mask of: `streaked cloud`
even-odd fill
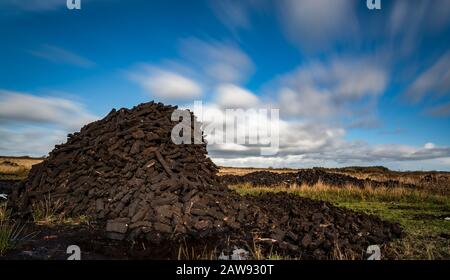
[[[350,116],[346,112],[352,111],[357,114],[358,110],[351,110],[355,104],[359,108],[366,106],[371,106],[371,101],[375,100],[383,94],[388,82],[388,74],[386,69],[369,58],[355,58],[334,58],[328,61],[322,62],[313,61],[300,66],[295,70],[291,72],[280,76],[272,82],[272,90],[276,91],[278,95],[278,102],[286,114],[294,116],[299,116],[313,118],[327,118],[339,115],[346,117]]]
[[[389,10],[390,14],[386,24],[387,33],[390,37],[390,41],[397,51],[396,54],[411,54],[418,46],[421,42],[422,38],[428,35],[441,31],[449,27],[450,21],[450,1],[439,1],[417,0],[413,1],[407,0],[392,1],[392,5]]]
[[[203,75],[208,77],[214,81],[212,82],[239,82],[244,81],[251,75],[254,70],[254,66],[249,56],[234,44],[230,43],[212,40],[208,41],[202,40],[195,38],[191,38],[182,40],[180,48],[181,55],[187,60],[187,62],[199,68]]]
[[[29,51],[32,55],[37,57],[45,59],[54,63],[61,64],[66,64],[86,68],[90,68],[95,66],[96,64],[92,61],[73,52],[62,48],[50,45],[45,44],[37,49]]]
[[[412,84],[407,90],[405,94],[405,98],[412,103],[417,103],[429,97],[438,98],[446,95],[450,95],[450,51],[448,51],[436,60],[429,68],[425,70],[414,80]]]
[[[354,37],[358,30],[358,24],[355,11],[356,2],[352,0],[283,0],[277,1],[279,12],[279,17],[281,22],[288,37],[299,46],[308,50],[313,50],[316,48],[327,48],[336,41],[341,41]]]
[[[0,154],[10,156],[33,156],[38,157],[45,156],[53,149],[56,144],[60,144],[66,141],[68,131],[52,128],[45,128],[43,127],[37,128],[33,126],[26,126],[19,128],[16,127],[12,128],[8,128],[0,127],[0,139],[3,139],[0,143]]]
[[[5,155],[22,155],[41,156],[45,155],[52,150],[55,144],[59,144],[65,141],[67,134],[80,130],[82,126],[98,119],[99,117],[87,111],[81,103],[69,99],[47,96],[37,96],[26,93],[22,93],[4,90],[0,90],[0,139],[2,139],[0,146],[0,154]]]
[[[83,125],[98,118],[87,111],[81,103],[71,100],[62,98],[46,96],[35,96],[30,94],[4,90],[0,90],[0,124],[22,123],[41,124],[49,124],[58,125],[66,129],[79,129]]]
[[[382,125],[381,121],[373,116],[372,116],[368,115],[370,116],[364,117],[349,123],[346,127],[346,128],[351,129],[371,129],[380,128]],[[395,134],[398,131],[394,131]]]
[[[432,106],[425,110],[425,113],[431,116],[436,117],[450,117],[450,103],[446,103],[446,104]]]
[[[251,27],[251,18],[252,14],[256,11],[262,10],[267,7],[269,1],[265,0],[230,0],[226,1],[216,0],[209,0],[209,3],[213,11],[221,22],[228,28],[233,32],[237,32],[240,29],[247,29]]]

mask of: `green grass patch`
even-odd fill
[[[10,218],[10,214],[11,214],[10,210],[6,208],[6,203],[0,203],[0,256],[4,255],[8,251],[14,248],[16,244],[20,241],[21,236],[24,229],[24,226],[14,222]]]
[[[65,217],[64,213],[62,210],[64,204],[64,200],[58,199],[54,200],[49,193],[43,200],[38,201],[34,202],[31,206],[32,210],[32,216],[35,223],[47,224],[58,223],[64,221]]]

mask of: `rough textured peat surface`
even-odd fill
[[[330,186],[343,187],[350,185],[357,187],[363,187],[369,185],[373,187],[386,187],[390,188],[395,187],[402,187],[413,188],[417,186],[409,184],[404,184],[394,180],[380,182],[368,179],[363,180],[347,175],[328,172],[318,169],[313,169],[309,170],[303,170],[298,172],[280,173],[276,173],[268,171],[258,171],[242,175],[224,175],[220,176],[223,183],[227,185],[233,185],[249,183],[253,186],[260,186],[264,187],[273,186],[289,186],[294,184],[299,186],[304,185],[312,186],[320,182]]]
[[[268,194],[256,197],[242,197],[222,184],[217,174],[217,168],[207,156],[206,144],[186,145],[175,145],[171,139],[171,130],[178,122],[171,121],[171,116],[176,107],[150,102],[128,109],[113,110],[103,119],[84,126],[80,132],[69,135],[67,143],[57,146],[43,162],[33,166],[27,179],[16,188],[8,204],[23,218],[30,217],[33,204],[46,200],[51,203],[64,202],[61,210],[68,216],[86,215],[108,238],[118,240],[140,240],[162,245],[165,241],[225,240],[230,237],[237,244],[260,244],[265,248],[282,252],[290,256],[300,256],[304,258],[329,258],[338,251],[361,257],[368,244],[382,244],[402,235],[398,225],[380,221],[376,217],[337,208],[323,202],[318,202],[285,194]],[[192,135],[199,133],[191,122]]]
[[[285,254],[297,256],[303,259],[358,258],[364,255],[364,251],[369,245],[382,244],[389,240],[401,237],[403,233],[399,225],[384,221],[376,217],[336,207],[329,203],[303,198],[295,194],[279,193],[266,193],[258,196],[248,197],[253,203],[257,204],[264,213],[277,221],[277,227],[269,231],[271,240],[265,240],[269,244],[276,241]]]

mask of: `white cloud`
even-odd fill
[[[432,149],[436,148],[435,144],[431,143],[426,143],[424,146],[425,149]]]
[[[325,62],[315,62],[307,63],[299,67],[295,70],[279,77],[270,85],[277,94],[282,114],[312,118],[327,118],[337,116],[348,116],[349,108],[356,104],[360,109],[363,105],[370,106],[374,100],[383,93],[387,83],[387,74],[383,67],[378,65],[369,59],[357,59],[359,58],[345,59],[335,58]]]
[[[242,156],[229,156],[230,151],[224,155],[213,151],[212,156],[213,161],[219,165],[232,166],[263,167],[290,167],[295,168],[321,166],[326,167],[383,165],[395,170],[418,170],[425,169],[429,170],[433,169],[450,171],[450,147],[431,147],[429,144],[427,148],[402,145],[370,145],[364,142],[356,142],[336,141],[332,140],[328,145],[323,145],[318,148],[305,150],[298,149],[298,153],[292,152],[279,154],[274,157],[261,157],[254,153],[245,155],[238,151],[234,153]]]
[[[95,66],[94,62],[77,54],[73,52],[59,47],[48,45],[42,45],[41,47],[35,50],[30,51],[31,54],[37,57],[43,58],[55,63],[62,64],[67,64],[81,67],[86,68],[90,68]]]
[[[387,83],[387,74],[384,69],[377,65],[372,61],[355,59],[357,60],[336,60],[331,63],[331,73],[329,73],[334,84],[335,82],[335,91],[341,96],[350,99],[357,99],[366,96],[376,96],[381,94],[385,88]]]
[[[215,82],[238,82],[245,81],[253,71],[254,67],[253,63],[247,54],[246,54],[236,46],[230,43],[215,41],[205,41],[194,38],[182,40],[181,47],[181,53],[191,64],[197,66],[204,75],[210,78]]]
[[[131,72],[129,76],[132,80],[136,82],[149,94],[154,97],[164,101],[183,101],[192,100],[201,96],[202,92],[202,88],[200,84],[191,79],[173,71],[167,70],[151,66],[145,65],[138,70]]]
[[[96,119],[96,116],[86,111],[82,104],[68,99],[44,96],[44,97],[29,95],[31,94],[21,93],[3,90],[0,90],[0,124],[16,123],[55,124],[68,129],[79,129],[83,125]]]
[[[258,106],[259,102],[258,97],[251,92],[245,89],[235,85],[231,84],[222,84],[217,87],[216,93],[217,91],[217,99],[216,101],[219,106],[223,108],[249,108]]]
[[[223,108],[217,104],[204,104],[201,112],[193,111],[203,124],[203,128],[205,132],[208,143],[208,150],[224,155],[228,155],[232,157],[236,156],[234,152],[238,151],[240,156],[258,154],[260,154],[262,148],[270,143],[270,134],[267,134],[267,130],[275,120],[271,119],[268,115],[268,110],[264,112],[258,109],[268,109],[264,108],[253,107],[246,110],[242,107],[238,107],[239,111],[230,112],[228,107]],[[227,142],[225,138],[232,135],[236,136],[235,132],[249,138],[244,141],[246,143]],[[250,138],[254,139],[256,143],[249,143]],[[234,130],[230,135],[225,134],[230,131],[226,129]]]
[[[329,148],[333,148],[345,135],[345,130],[321,124],[313,123],[302,121],[287,121],[282,119],[276,122],[276,119],[272,119],[268,111],[261,113],[260,109],[271,109],[268,107],[262,107],[254,106],[247,110],[242,111],[234,115],[228,115],[227,111],[228,107],[223,107],[218,104],[207,104],[203,106],[202,117],[199,112],[194,112],[200,119],[203,123],[208,144],[208,150],[214,158],[220,157],[232,158],[258,156],[261,152],[261,148],[268,147],[272,139],[270,129],[268,129],[278,124],[280,150],[278,156],[296,155],[315,152],[319,153]],[[229,142],[225,141],[229,131],[225,128],[235,128],[237,132],[246,135],[247,138],[244,143]],[[258,139],[257,143],[249,143],[250,139]]]
[[[82,126],[99,118],[88,112],[81,103],[68,99],[45,96],[34,96],[29,94],[0,90],[0,139],[2,139],[0,146],[0,154],[5,155],[25,155],[40,156],[45,155],[52,150],[54,145],[64,142],[67,134],[75,131],[79,131]]]

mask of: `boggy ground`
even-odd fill
[[[83,253],[83,259],[217,259],[220,253],[230,254],[234,248],[242,248],[250,252],[250,259],[280,258],[301,259],[364,259],[367,246],[375,244],[382,245],[403,235],[399,226],[371,216],[336,207],[328,203],[303,198],[292,194],[272,193],[257,196],[246,196],[242,198],[261,208],[261,213],[255,213],[254,223],[228,233],[201,238],[165,241],[156,243],[145,240],[123,241],[114,241],[106,238],[105,233],[98,224],[90,223],[84,216],[77,219],[66,218],[53,212],[49,212],[40,217],[36,217],[36,223],[25,223],[20,233],[21,237],[14,248],[3,255],[5,259],[67,259],[66,249],[70,245],[78,245]],[[264,225],[278,225],[269,229]],[[273,221],[268,221],[269,216]]]

